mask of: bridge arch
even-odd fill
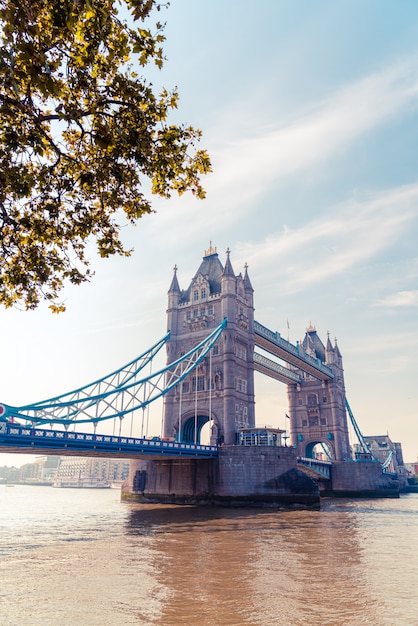
[[[199,444],[201,437],[201,432],[203,427],[209,420],[209,416],[205,414],[200,414],[196,415],[189,416],[182,424],[181,431],[181,436],[180,441],[187,443],[195,443]]]
[[[325,461],[335,460],[335,452],[332,444],[332,440],[323,441],[320,439],[315,439],[305,445],[305,451],[303,455],[307,458],[318,458],[318,453],[323,455]]]

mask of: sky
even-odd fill
[[[186,290],[211,240],[224,264],[228,247],[236,275],[247,265],[254,292],[255,320],[296,342],[312,323],[323,341],[336,338],[343,358],[347,398],[363,435],[386,435],[402,443],[405,462],[415,461],[418,454],[418,411],[413,399],[418,371],[418,3],[414,0],[259,0],[174,0],[157,18],[166,21],[165,66],[152,83],[180,90],[179,107],[171,119],[202,129],[201,146],[210,152],[214,171],[203,180],[208,195],[203,202],[188,194],[168,200],[153,198],[155,213],[124,229],[124,241],[135,249],[131,258],[98,259],[93,246],[89,251],[95,275],[89,284],[65,289],[66,313],[53,316],[45,304],[35,311],[1,310],[0,402],[17,406],[55,396],[102,377],[142,353],[166,333],[167,292],[177,264],[180,287]],[[287,403],[285,385],[256,374],[256,422],[284,428]],[[34,456],[0,454],[0,466],[33,462]],[[153,409],[150,434],[160,434],[161,409]]]

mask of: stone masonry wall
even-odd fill
[[[217,494],[225,496],[246,496],[254,494],[272,494],[272,487],[271,482],[287,471],[297,466],[296,449],[290,447],[232,446],[224,446],[219,449],[219,457]]]
[[[319,506],[319,491],[317,485],[296,467],[296,452],[294,448],[278,447],[222,446],[219,450],[219,458],[214,460],[196,459],[165,459],[132,461],[130,474],[122,489],[122,498],[136,501],[181,504],[210,504],[232,506],[263,506],[268,505]]]
[[[398,482],[383,474],[380,463],[368,461],[362,462],[333,462],[332,467],[332,490],[335,496],[340,492],[347,495],[373,495],[377,492],[382,492],[382,496],[387,492],[398,491]]]

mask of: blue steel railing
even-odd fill
[[[254,321],[254,332],[280,347],[288,353],[293,355],[299,359],[311,365],[326,375],[331,379],[335,377],[331,369],[323,364],[320,359],[312,357],[304,351],[300,349],[299,344],[295,346],[288,341],[282,338],[279,333],[270,330],[258,322]]]
[[[331,471],[332,463],[329,461],[324,461],[306,457],[298,457],[297,461],[299,465],[302,465],[309,468],[325,477],[326,478],[330,479],[331,475]]]
[[[130,437],[57,430],[50,430],[16,424],[11,422],[0,421],[0,451],[12,448],[19,448],[23,452],[28,449],[56,451],[63,455],[67,451],[71,451],[103,453],[124,453],[131,457],[135,455],[154,455],[200,457],[214,457],[218,455],[218,447],[214,446],[189,443],[184,443],[156,438],[149,439]]]

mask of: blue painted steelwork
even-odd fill
[[[347,399],[345,399],[345,404],[351,421],[355,432],[358,439],[362,455],[364,455],[362,459],[362,456],[355,459],[359,461],[364,460],[368,460],[379,461],[374,456],[365,440],[355,419]]]
[[[393,450],[390,450],[389,454],[387,458],[382,464],[383,469],[387,469],[390,465],[391,461],[393,457]]]
[[[169,333],[142,356],[102,379],[71,392],[43,401],[18,407],[11,406],[4,404],[0,405],[0,418],[22,420],[33,425],[42,424],[59,424],[67,428],[73,424],[90,423],[96,427],[99,422],[118,418],[121,420],[127,415],[144,408],[165,394],[182,381],[199,365],[219,338],[227,323],[225,318],[222,323],[207,337],[186,354],[164,368],[139,380],[138,375],[167,341]]]
[[[303,457],[298,457],[297,461],[299,466],[300,465],[309,469],[325,478],[330,479],[331,477],[331,471],[332,463],[328,461],[324,461],[311,458]]]
[[[325,365],[318,359],[312,357],[305,352],[299,345],[295,346],[281,337],[279,333],[272,331],[255,321],[254,323],[255,343],[258,346],[275,355],[289,363],[294,365],[300,369],[321,380],[332,380],[334,375],[331,369]]]
[[[0,420],[0,447],[8,451],[19,452],[36,451],[40,453],[65,455],[66,453],[85,455],[102,455],[135,458],[139,455],[150,455],[154,456],[214,458],[219,454],[216,446],[187,443],[182,443],[155,438],[149,439],[76,432],[65,430],[53,430],[38,428],[34,428]]]

